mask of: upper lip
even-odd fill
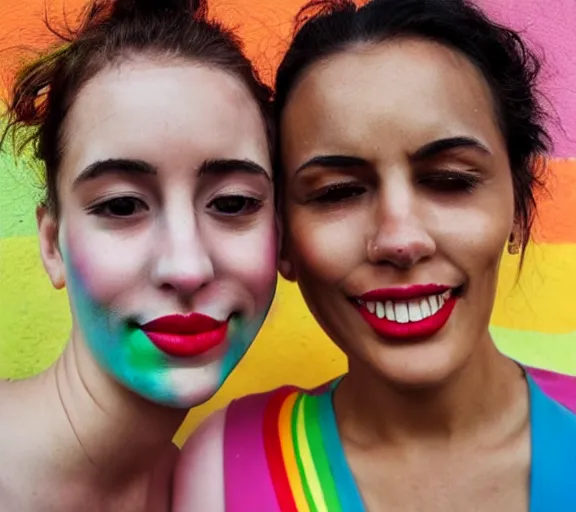
[[[141,326],[142,330],[147,332],[151,332],[180,335],[190,335],[202,333],[216,329],[224,323],[208,316],[196,313],[192,313],[187,315],[170,315],[158,318]]]
[[[412,285],[399,287],[394,287],[372,290],[359,297],[361,300],[368,301],[404,300],[440,294],[452,289],[454,288],[448,285],[432,284],[420,284],[416,285]]]

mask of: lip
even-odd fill
[[[156,319],[141,326],[142,330],[157,348],[168,355],[181,358],[198,356],[216,347],[225,341],[228,328],[228,321],[220,322],[211,317],[196,313],[186,315],[170,315]]]
[[[353,304],[357,309],[362,317],[375,332],[385,339],[399,341],[407,341],[417,339],[425,339],[429,338],[442,329],[449,319],[459,298],[453,294],[454,288],[444,285],[430,284],[373,290],[359,297],[361,304],[353,299]],[[448,298],[444,300],[444,304],[433,314],[419,321],[411,321],[402,323],[386,318],[380,318],[365,307],[365,302],[409,301],[413,299],[422,299],[432,296],[440,295],[448,291],[452,292]]]

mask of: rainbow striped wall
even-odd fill
[[[555,116],[551,124],[556,144],[547,193],[541,200],[535,245],[530,248],[520,280],[516,282],[517,260],[508,256],[504,258],[496,307],[493,317],[493,331],[501,349],[526,363],[576,374],[576,301],[571,297],[576,288],[576,158],[576,79],[576,7],[573,0],[483,0],[482,5],[499,19],[520,29],[546,59],[544,90],[552,105]],[[33,175],[33,162],[25,157],[16,163],[10,155],[2,154],[0,158],[0,378],[27,376],[45,368],[59,355],[67,336],[70,322],[65,293],[52,291],[39,260],[33,211],[39,191]],[[311,318],[295,286],[282,282],[268,322],[252,350],[218,395],[210,402],[192,412],[181,434],[180,439],[208,412],[239,395],[270,388],[288,382],[311,387],[345,369],[343,357],[329,342]],[[290,33],[290,19],[303,2],[299,0],[215,0],[213,13],[232,25],[238,25],[250,53],[258,62],[265,76],[269,77]],[[72,19],[84,0],[1,0],[0,5],[0,50],[1,69],[11,69],[21,55],[15,47],[43,47],[51,40],[42,24],[44,4],[48,5],[56,18],[66,11]]]

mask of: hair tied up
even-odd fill
[[[146,17],[150,16],[167,15],[183,15],[197,19],[205,19],[207,12],[207,4],[206,0],[116,0],[113,2],[112,15],[112,19],[134,18],[140,16]]]

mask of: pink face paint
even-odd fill
[[[68,119],[71,134],[61,172],[61,239],[66,267],[66,278],[79,341],[86,343],[103,370],[129,389],[155,402],[180,407],[196,406],[214,394],[251,345],[267,314],[276,287],[276,225],[269,157],[265,132],[257,105],[237,80],[226,73],[200,66],[138,58],[122,65],[122,73],[106,69],[87,83],[74,104]]]

